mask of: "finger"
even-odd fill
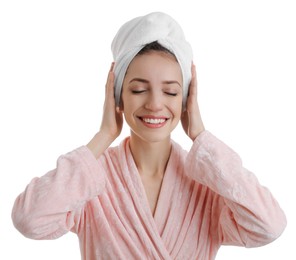
[[[112,62],[111,65],[110,70],[108,71],[113,71],[115,63],[116,62]]]
[[[191,96],[196,97],[197,95],[197,84],[196,69],[195,65],[192,62],[191,71],[192,77],[190,85],[189,94]]]
[[[108,75],[107,80],[106,86],[105,87],[106,95],[110,95],[113,96],[114,94],[114,71],[113,73],[114,64],[116,63],[112,62]]]
[[[111,78],[111,81],[113,76],[114,78],[114,72],[113,71],[115,63],[113,62],[112,61],[111,66],[109,70],[107,81],[108,82]]]

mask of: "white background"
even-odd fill
[[[70,233],[55,241],[35,241],[24,238],[13,226],[10,216],[13,203],[16,197],[33,177],[42,175],[54,167],[58,156],[88,142],[98,129],[100,123],[106,78],[112,58],[110,44],[118,28],[129,19],[153,11],[163,11],[174,17],[181,25],[194,51],[194,57],[198,72],[200,105],[206,128],[228,144],[241,155],[245,166],[254,172],[262,184],[270,189],[286,213],[288,220],[288,225],[284,233],[278,240],[262,248],[253,249],[222,247],[216,259],[296,259],[295,248],[296,215],[295,204],[296,193],[295,180],[295,138],[296,41],[296,10],[293,0],[251,0],[247,1],[229,0],[179,1],[141,0],[109,1],[78,1],[54,0],[50,1],[32,0],[23,1],[5,0],[0,2],[0,132],[0,175],[0,238],[1,244],[0,259],[80,259],[78,241],[75,235]],[[172,137],[187,148],[191,147],[189,141],[179,125]],[[126,127],[116,144],[129,133]]]

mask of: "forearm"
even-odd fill
[[[234,183],[231,189],[222,193],[218,190],[223,198],[225,205],[221,210],[219,219],[220,233],[220,241],[224,244],[242,245],[246,247],[255,247],[267,244],[273,241],[281,235],[286,225],[286,218],[284,213],[270,191],[266,188],[260,185],[258,181],[253,174],[244,169],[243,174],[250,174],[251,176],[240,182]],[[232,236],[237,233],[238,240],[232,240]]]
[[[18,230],[26,236],[35,239],[52,239],[62,235],[71,229],[75,225],[74,220],[74,215],[83,208],[85,202],[102,192],[104,185],[104,176],[99,172],[101,171],[98,163],[86,147],[82,147],[64,156],[61,156],[58,160],[56,169],[39,178],[34,178],[23,193],[19,195],[15,202],[12,213],[12,217],[14,224]]]
[[[272,195],[269,190],[261,186],[254,174],[243,168],[239,156],[227,146],[209,133],[205,132],[198,137],[191,150],[188,156],[188,164],[187,171],[190,176],[198,182],[208,187],[218,195],[224,202],[219,204],[220,215],[214,214],[215,218],[219,218],[219,231],[223,243],[232,244],[239,244],[247,246],[256,246],[265,244],[272,241],[279,236],[285,227],[286,223],[285,215]]]
[[[102,131],[99,131],[90,141],[87,145],[88,149],[92,152],[95,157],[95,158],[99,158],[100,155],[111,145],[115,138],[108,134],[106,134]]]

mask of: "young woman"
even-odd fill
[[[286,225],[285,215],[269,191],[260,185],[253,173],[242,167],[241,159],[235,152],[204,128],[197,100],[197,84],[195,68],[192,62],[191,49],[183,37],[182,31],[172,18],[162,13],[153,13],[148,15],[131,20],[120,29],[112,44],[114,59],[107,79],[103,117],[100,129],[88,144],[60,157],[56,168],[40,178],[34,178],[23,193],[17,198],[13,209],[12,216],[16,228],[26,236],[35,239],[55,239],[70,231],[75,232],[79,237],[82,259],[214,259],[220,246],[224,244],[251,247],[265,245],[280,236]],[[189,153],[171,139],[171,134],[180,120],[185,132],[193,142]],[[124,119],[130,128],[130,136],[123,140],[119,146],[109,147],[120,134]]]

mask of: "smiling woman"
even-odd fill
[[[221,245],[232,245],[248,247],[257,247],[272,242],[280,236],[286,225],[286,216],[268,189],[260,185],[255,175],[244,167],[238,154],[216,137],[204,127],[197,100],[197,83],[191,48],[177,22],[166,14],[157,12],[133,19],[122,26],[115,37],[112,46],[114,59],[107,78],[104,107],[101,127],[88,144],[80,147],[59,158],[55,169],[39,178],[34,178],[15,201],[12,216],[15,227],[26,236],[35,239],[55,239],[71,231],[78,235],[82,259],[190,259],[214,260]],[[189,151],[185,151],[181,146],[171,139],[171,135],[180,120],[186,135],[193,141]],[[118,146],[110,147],[121,133],[124,119],[130,127],[130,136],[126,137]]]

